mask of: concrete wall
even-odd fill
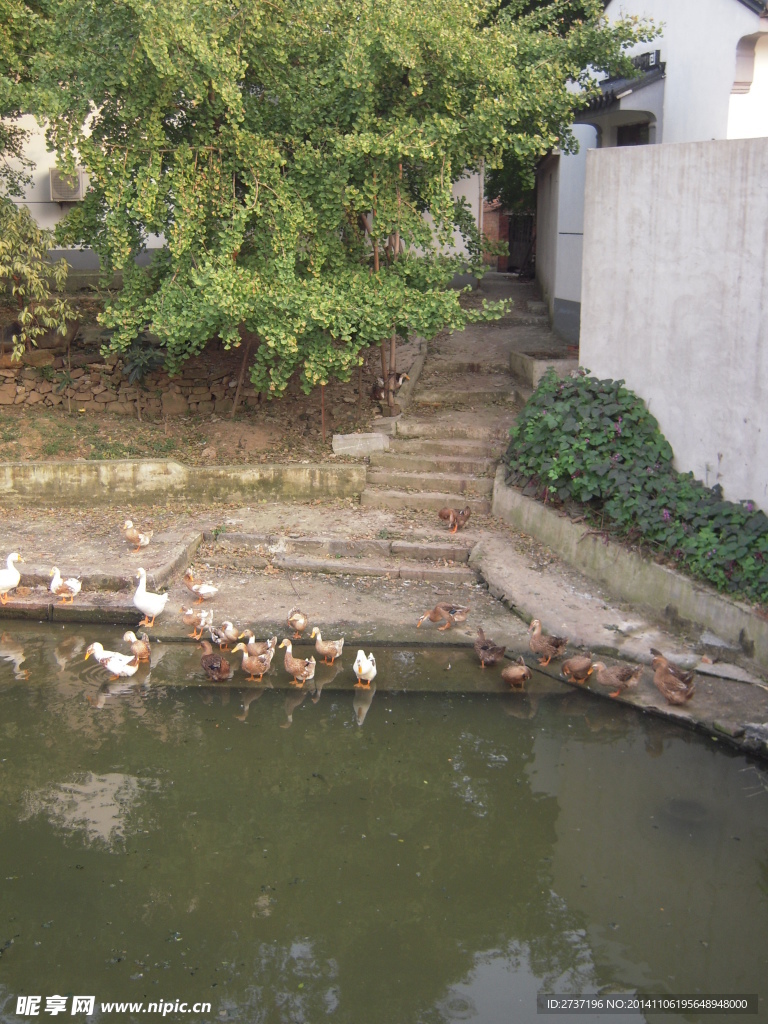
[[[580,362],[598,376],[621,379],[645,400],[674,449],[677,467],[713,485],[719,482],[730,500],[752,499],[768,512],[768,232],[768,138],[592,151],[588,153]]]

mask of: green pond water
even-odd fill
[[[248,687],[237,673],[231,685],[206,684],[194,643],[155,646],[153,666],[127,685],[105,686],[106,672],[83,654],[93,639],[120,650],[122,629],[5,624],[0,645],[0,1021],[20,1021],[18,997],[40,996],[43,1021],[47,996],[64,995],[70,1020],[73,995],[95,996],[94,1020],[147,1021],[149,1002],[211,1003],[209,1012],[167,1012],[165,1020],[398,1024],[473,1021],[488,1024],[555,1019],[536,1013],[536,993],[768,993],[768,780],[765,769],[697,735],[534,675],[526,694],[476,691],[488,682],[470,649],[377,649],[378,676],[371,694],[352,691],[355,646],[332,668],[317,666],[317,693],[290,693],[279,651],[270,676],[275,688]],[[579,1021],[656,1019],[634,1015],[581,1015]],[[107,1001],[143,1003],[142,1010],[101,1011]],[[689,1014],[683,1020],[732,1020],[731,1016]]]

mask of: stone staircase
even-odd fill
[[[547,366],[556,366],[561,374],[578,365],[567,345],[550,331],[545,309],[532,282],[519,282],[506,275],[488,273],[483,279],[475,299],[512,299],[513,305],[507,314],[495,322],[469,324],[463,331],[443,334],[430,342],[400,403],[407,411],[396,419],[379,421],[379,430],[389,435],[387,451],[371,452],[361,504],[375,508],[438,510],[443,507],[469,507],[474,514],[490,513],[495,470],[507,446],[510,427]]]
[[[499,453],[489,439],[458,436],[440,438],[431,435],[436,422],[410,419],[408,423],[409,435],[401,439],[398,423],[398,435],[390,440],[390,450],[371,454],[365,488],[361,496],[361,504],[381,508],[414,508],[438,510],[446,506],[470,508],[473,513],[486,514],[490,512],[494,475]]]

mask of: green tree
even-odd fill
[[[296,369],[306,391],[335,377],[348,379],[366,347],[381,342],[384,377],[396,337],[427,336],[500,310],[465,311],[447,284],[458,270],[481,272],[482,241],[465,205],[452,199],[452,183],[482,163],[497,166],[510,151],[528,160],[553,144],[571,112],[567,83],[581,80],[588,65],[608,66],[637,35],[637,25],[604,26],[599,2],[558,0],[533,13],[514,3],[502,10],[487,0],[172,0],[60,0],[38,63],[38,111],[49,119],[49,136],[65,166],[84,163],[92,182],[87,198],[69,217],[60,240],[94,245],[107,272],[122,270],[125,287],[104,314],[113,349],[123,352],[143,329],[159,337],[171,372],[217,334],[227,347],[245,344],[252,353],[251,379],[260,391],[279,395]],[[148,269],[134,263],[154,233],[167,243]],[[462,238],[469,256],[457,256],[451,243]]]
[[[556,86],[548,95],[548,102],[537,109],[535,104],[524,111],[520,126],[534,144],[526,148],[508,147],[488,168],[485,178],[485,193],[488,199],[499,199],[506,210],[527,212],[535,208],[535,163],[555,147],[566,153],[576,152],[578,147],[570,128],[575,116],[598,91],[599,72],[632,76],[638,73],[623,50],[629,28],[636,42],[649,40],[657,34],[653,25],[636,17],[609,23],[602,17],[603,4],[586,0],[570,3],[553,3],[548,0],[502,0],[494,17],[501,23],[514,19],[526,27],[531,39],[557,38],[561,44],[554,59],[563,61],[553,75]]]
[[[25,206],[16,204],[11,197],[21,197],[30,179],[30,163],[24,156],[25,133],[17,119],[28,107],[32,64],[43,23],[36,9],[18,0],[0,0],[0,286],[11,292],[17,308],[16,330],[12,337],[14,354],[19,357],[50,330],[66,335],[68,322],[76,317],[68,302],[52,293],[63,287],[67,274],[67,263],[62,260],[54,264],[47,258],[54,243],[53,232],[40,229]]]

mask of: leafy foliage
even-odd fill
[[[55,290],[61,289],[67,277],[68,267],[64,259],[52,264],[47,257],[54,242],[52,232],[40,229],[26,207],[18,206],[6,197],[0,197],[0,286],[8,288],[16,301],[18,330],[13,336],[13,352],[18,357],[39,338],[53,329],[63,335],[67,334],[67,322],[76,318],[75,312],[66,300],[54,294]]]
[[[720,590],[740,594],[751,600],[768,604],[768,517],[751,502],[732,503],[723,499],[721,487],[711,488],[672,468],[673,451],[640,399],[623,386],[624,381],[600,380],[584,374],[561,381],[551,370],[545,375],[513,429],[506,457],[511,482],[524,486],[533,482],[549,499],[578,502],[620,536],[639,541],[660,553],[697,578],[708,581]]]
[[[501,314],[500,305],[465,312],[446,285],[457,271],[482,272],[482,244],[465,204],[454,200],[451,186],[469,170],[499,163],[508,150],[531,159],[548,148],[570,118],[569,82],[582,80],[586,66],[614,63],[639,33],[630,21],[607,27],[599,0],[559,0],[530,9],[514,3],[502,11],[490,0],[295,0],[289,5],[232,0],[58,1],[35,65],[38,112],[48,118],[50,140],[66,169],[79,161],[87,170],[92,187],[59,232],[61,242],[94,245],[107,272],[122,270],[125,287],[102,316],[114,350],[124,352],[142,329],[160,339],[171,372],[217,335],[227,348],[255,338],[251,380],[266,395],[280,394],[297,369],[305,392],[335,376],[346,381],[367,347],[395,335],[405,339]],[[161,234],[167,245],[147,270],[134,262],[154,234]],[[467,253],[456,255],[455,239],[461,238]]]

